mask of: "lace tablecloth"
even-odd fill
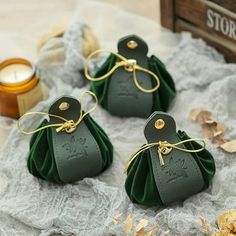
[[[132,204],[126,195],[124,188],[125,175],[123,171],[128,157],[138,147],[145,142],[143,131],[145,120],[137,118],[122,118],[114,117],[100,107],[91,115],[106,131],[114,145],[114,161],[112,167],[96,178],[88,178],[76,183],[62,186],[49,183],[38,179],[29,174],[26,165],[26,159],[28,154],[30,137],[19,134],[16,127],[12,124],[10,134],[0,155],[0,235],[37,235],[44,236],[56,233],[67,235],[73,234],[82,236],[109,235],[125,235],[122,221],[115,225],[113,223],[113,217],[118,213],[123,213],[123,218],[132,212],[135,223],[144,218],[149,220],[150,224],[159,224],[163,230],[169,229],[172,235],[193,236],[200,235],[199,219],[201,215],[214,224],[216,216],[224,210],[236,207],[236,169],[235,155],[224,153],[209,142],[206,146],[216,159],[217,172],[209,189],[189,198],[181,204],[174,204],[164,209],[147,208]],[[223,57],[201,40],[193,40],[189,34],[182,34],[180,44],[174,48],[176,41],[171,33],[164,31],[155,23],[143,18],[126,13],[113,7],[97,3],[92,6],[96,9],[103,8],[103,19],[100,15],[102,11],[98,11],[97,22],[93,22],[103,46],[115,49],[115,42],[119,37],[129,33],[137,33],[149,42],[150,51],[163,59],[174,78],[178,93],[169,111],[175,118],[179,129],[185,130],[190,136],[202,137],[201,129],[189,120],[189,113],[192,108],[205,107],[213,112],[215,117],[226,124],[228,128],[227,134],[231,138],[236,137],[236,107],[234,103],[236,95],[236,64],[225,64]],[[78,97],[86,88],[81,89],[69,84],[72,73],[66,84],[64,79],[48,75],[45,79],[49,87],[49,98],[39,103],[34,109],[45,111],[55,98],[64,94],[68,94]],[[30,119],[24,122],[25,128],[32,128],[37,122]],[[108,25],[103,25],[109,11],[114,13]],[[116,26],[118,30],[112,25],[118,18],[123,20],[118,22]],[[92,16],[88,16],[86,21],[91,21]],[[83,9],[90,6],[90,1]],[[81,13],[81,20],[86,16]],[[161,39],[164,44],[159,44]],[[72,56],[70,60],[76,59]]]

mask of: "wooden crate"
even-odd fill
[[[199,37],[203,38],[206,42],[213,46],[219,51],[225,55],[226,61],[231,62],[236,62],[236,0],[161,0],[161,24],[175,32],[188,31],[192,33],[194,37]]]

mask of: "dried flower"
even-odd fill
[[[133,225],[133,219],[132,214],[129,214],[124,223],[124,229],[126,234],[129,234],[131,232]]]
[[[236,152],[236,140],[230,140],[232,141],[226,142],[220,145],[221,148],[226,151],[232,153]]]
[[[218,230],[217,231],[213,233],[211,228],[210,226],[204,218],[200,218],[202,230],[201,228],[201,230],[205,235],[210,236],[236,236],[236,210],[234,209],[232,209],[218,216],[217,221]]]
[[[212,119],[212,113],[205,109],[199,108],[195,108],[197,109],[193,109],[190,113],[190,116],[191,120],[199,124],[207,138],[208,138],[219,147],[225,151],[228,152],[232,153],[236,152],[236,140],[231,140],[231,141],[224,138],[225,130],[226,132],[226,127],[224,123],[218,122]]]
[[[220,215],[217,219],[217,223],[219,230],[224,232],[227,233],[232,233],[236,234],[236,210],[232,209]]]
[[[147,229],[146,230],[147,225],[148,227],[149,221],[145,219],[141,219],[135,228],[134,223],[133,215],[131,214],[129,214],[125,220],[124,223],[124,231],[127,236],[129,235],[129,236],[133,235],[134,236],[164,236],[168,234],[169,232],[170,231],[162,232],[164,231],[159,231],[160,228],[159,225],[156,225],[151,228]],[[116,226],[119,223],[122,215],[120,212],[113,217],[113,222]]]
[[[202,231],[205,235],[210,236],[212,235],[212,230],[210,226],[207,222],[206,219],[205,220],[202,216],[200,219],[200,221],[202,229]]]
[[[120,219],[122,215],[122,213],[119,213],[115,215],[113,219],[113,222],[116,226],[120,221]]]
[[[148,224],[148,220],[144,219],[141,219],[139,223],[136,227],[136,232],[140,231],[140,230],[145,228]]]

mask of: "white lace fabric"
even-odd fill
[[[236,207],[236,169],[235,154],[226,154],[207,141],[207,148],[215,158],[217,169],[216,174],[210,187],[206,190],[189,198],[182,203],[177,203],[165,208],[148,208],[131,203],[126,194],[124,188],[125,179],[124,166],[130,154],[145,142],[143,131],[145,119],[133,118],[121,118],[113,116],[99,106],[91,115],[109,136],[114,146],[114,163],[104,173],[95,178],[88,178],[73,184],[61,185],[50,183],[32,176],[28,171],[26,163],[29,151],[29,143],[30,137],[20,134],[14,124],[5,146],[0,155],[0,235],[9,235],[13,236],[26,235],[36,235],[45,236],[57,233],[64,235],[94,236],[99,235],[103,236],[110,235],[125,235],[123,221],[114,226],[113,217],[118,213],[123,213],[124,219],[131,212],[136,222],[144,218],[149,220],[150,224],[158,224],[164,229],[170,229],[170,235],[194,236],[201,235],[199,223],[200,216],[205,217],[210,223],[214,224],[217,215],[223,211]],[[236,95],[236,64],[225,64],[223,57],[213,49],[209,47],[201,40],[192,39],[189,34],[183,34],[180,44],[166,62],[167,67],[175,81],[177,89],[177,96],[168,112],[176,119],[178,129],[184,130],[192,137],[202,137],[200,127],[189,120],[189,112],[195,107],[204,107],[213,112],[214,116],[228,126],[227,134],[231,138],[236,138],[236,108],[234,104]],[[80,69],[79,56],[72,49],[70,53],[68,48],[68,60],[69,69],[65,72],[61,72],[55,76],[56,70],[42,72],[42,79],[46,81],[49,91],[49,97],[40,103],[32,110],[37,111],[46,111],[50,105],[57,97],[69,94],[78,98],[81,92],[89,88],[80,88],[80,75],[76,72]],[[31,129],[39,124],[40,120],[36,116],[25,120],[23,124],[26,129]],[[91,103],[87,99],[84,104]]]

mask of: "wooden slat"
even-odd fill
[[[236,12],[236,1],[234,0],[208,0],[215,3],[222,7],[227,9],[233,12]]]
[[[174,31],[180,32],[183,31],[190,31],[194,37],[200,37],[204,39],[207,43],[213,46],[218,50],[224,54],[227,61],[230,62],[236,62],[236,0],[161,0],[161,19],[162,25]]]
[[[176,32],[186,31],[190,31],[192,33],[193,37],[199,38],[203,38],[209,45],[211,45],[217,49],[217,50],[225,55],[225,58],[227,62],[236,62],[236,48],[234,44],[232,43],[230,43],[225,40],[218,37],[213,36],[194,26],[180,19],[178,19],[175,26]],[[228,47],[224,46],[228,43]]]
[[[162,26],[171,29],[173,32],[174,30],[175,22],[174,5],[174,0],[161,0],[160,4],[161,8],[161,22]]]
[[[212,35],[218,36],[227,41],[234,42],[236,48],[236,14],[228,11],[224,9],[219,8],[217,5],[212,3],[212,2],[208,5],[209,1],[193,0],[175,0],[175,14],[177,18],[183,19],[190,23],[194,26],[199,28],[204,31]]]

